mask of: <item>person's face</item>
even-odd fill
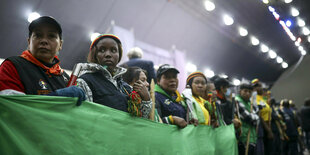
[[[173,71],[166,71],[161,77],[159,81],[158,80],[158,84],[162,87],[161,88],[170,94],[172,94],[176,91],[178,86],[178,82],[177,73]]]
[[[244,99],[242,100],[249,101],[252,93],[252,91],[248,89],[241,89],[240,92],[240,96]]]
[[[256,90],[258,95],[263,95],[263,91],[262,86],[259,86],[255,87],[255,89]]]
[[[112,72],[118,63],[119,59],[119,50],[118,45],[116,41],[110,38],[103,38],[97,43],[96,47],[97,53],[95,57],[100,65],[107,66],[109,71]]]
[[[217,92],[214,84],[213,83],[209,83],[208,85],[207,83],[207,93],[212,93],[212,98],[211,96],[212,100],[215,100],[217,97]]]
[[[144,72],[142,71],[140,72],[139,81],[140,79],[143,83],[145,87],[146,85],[147,89],[149,87],[149,83],[147,82],[147,78]]]
[[[199,77],[194,77],[192,84],[192,92],[194,96],[203,96],[203,92],[204,94],[206,90],[206,80],[201,76],[197,76]]]
[[[37,59],[42,61],[46,63],[52,63],[53,60],[58,51],[62,50],[62,40],[61,40],[59,35],[57,29],[51,25],[47,24],[42,24],[33,30],[33,31],[31,35],[29,39],[28,37],[28,48],[32,55]]]
[[[228,87],[226,86],[221,86],[220,88],[220,92],[222,93],[223,96],[227,91]]]

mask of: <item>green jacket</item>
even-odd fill
[[[247,135],[248,135],[250,129],[250,143],[256,143],[257,137],[256,129],[256,125],[251,124],[250,125],[249,120],[253,122],[258,120],[252,118],[259,118],[257,114],[255,113],[254,106],[252,112],[251,111],[251,102],[249,101],[247,102],[242,99],[238,94],[235,98],[239,103],[239,110],[241,117],[242,127],[242,131],[241,135],[239,139],[242,143],[246,144],[247,139]],[[248,112],[245,112],[246,111]],[[246,118],[248,119],[245,119]],[[248,121],[245,121],[246,120]]]

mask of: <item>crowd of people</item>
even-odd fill
[[[68,85],[70,78],[61,68],[57,54],[62,48],[62,30],[60,25],[53,17],[43,16],[31,22],[29,26],[28,48],[21,55],[7,58],[0,66],[0,94],[22,94],[78,97],[77,107],[85,100],[107,106],[122,111],[127,112],[134,116],[176,126],[181,130],[190,124],[197,126],[204,125],[214,128],[230,125],[234,125],[239,154],[255,154],[259,155],[266,154],[290,154],[294,155],[301,154],[310,147],[310,125],[309,121],[310,99],[305,100],[304,106],[298,111],[291,100],[284,99],[279,102],[273,98],[270,90],[263,88],[258,78],[249,83],[243,83],[238,86],[238,91],[234,93],[229,92],[233,86],[228,79],[216,75],[209,79],[201,72],[197,71],[188,75],[186,82],[186,89],[182,92],[178,92],[178,76],[179,70],[170,64],[161,65],[155,73],[153,62],[141,59],[143,52],[140,48],[135,48],[128,52],[129,61],[121,65],[119,63],[123,55],[122,44],[119,38],[112,34],[104,34],[99,36],[91,43],[88,56],[87,63],[80,63],[79,75],[73,85]]]

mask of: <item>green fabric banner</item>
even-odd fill
[[[0,154],[29,154],[33,155],[52,154],[129,154],[167,154],[172,155],[179,154],[190,155],[188,154],[229,155],[238,154],[237,145],[233,126],[224,126],[214,129],[208,126],[196,126],[190,125],[183,129],[179,129],[173,125],[162,124],[150,121],[145,119],[133,117],[126,113],[97,104],[89,102],[85,102],[79,107],[75,106],[77,98],[26,95],[0,96]]]

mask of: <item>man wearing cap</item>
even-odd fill
[[[234,117],[234,111],[235,107],[233,103],[232,103],[227,99],[225,94],[226,94],[228,89],[230,86],[230,84],[228,80],[224,78],[218,76],[214,76],[211,80],[213,81],[216,88],[217,94],[217,98],[220,102],[220,105],[222,109],[225,123],[228,125],[232,123],[233,123]]]
[[[134,67],[134,66],[139,67],[147,71],[147,80],[150,84],[152,79],[154,79],[155,82],[155,73],[154,66],[153,62],[148,60],[144,60],[142,59],[143,55],[143,53],[142,49],[138,47],[133,47],[135,48],[130,49],[128,53],[127,54],[129,61],[125,62],[123,65],[123,66]]]
[[[23,52],[20,56],[16,56],[10,57],[5,60],[0,67],[0,91],[5,90],[13,90],[27,94],[39,95],[42,94],[47,94],[60,88],[65,88],[68,80],[68,76],[59,65],[60,61],[56,55],[62,48],[62,30],[59,23],[53,18],[47,16],[43,16],[31,22],[29,28],[28,49]]]
[[[256,127],[259,120],[258,112],[258,108],[253,104],[251,103],[250,99],[252,92],[252,88],[250,84],[241,84],[239,93],[235,98],[238,103],[240,116],[242,123],[242,132],[239,138],[238,150],[240,155],[244,155],[246,150],[247,150],[249,155],[255,154],[255,149],[257,137],[256,131]]]
[[[178,80],[177,75],[179,72],[177,69],[172,66],[168,64],[163,64],[165,65],[160,66],[157,72],[157,83],[155,86],[156,108],[158,112],[164,123],[177,125],[178,127],[183,128],[187,126],[186,118],[186,114],[187,114],[186,110],[182,104],[182,98],[180,94],[177,90],[178,86]]]
[[[148,108],[150,112],[151,105],[150,96],[146,87],[143,83],[135,83],[133,88],[123,81],[122,76],[127,70],[124,68],[116,66],[121,60],[123,51],[122,46],[120,39],[116,36],[112,34],[104,34],[99,36],[91,43],[90,47],[90,51],[88,55],[88,63],[81,63],[82,69],[77,80],[77,86],[83,89],[86,94],[86,100],[93,102],[113,108],[121,111],[128,112],[128,102],[131,97],[133,89],[139,94],[139,99],[141,102],[143,110]]]
[[[257,152],[258,154],[267,153],[271,151],[272,147],[270,143],[271,141],[272,143],[273,135],[271,128],[271,116],[272,110],[268,104],[267,103],[263,96],[263,90],[261,82],[260,83],[259,79],[253,79],[251,83],[253,87],[253,93],[251,99],[253,104],[257,105],[260,110],[259,111],[259,115],[261,119],[261,120],[258,126],[258,130],[257,148]]]

